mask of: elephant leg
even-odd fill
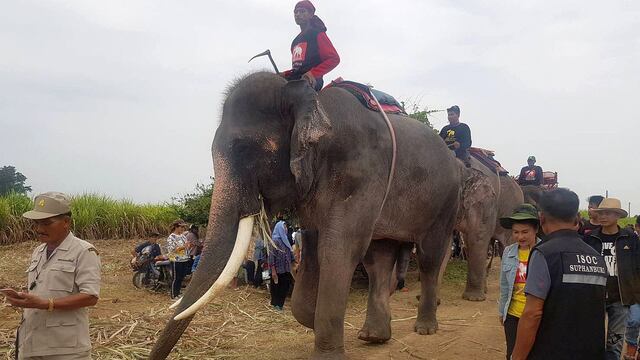
[[[390,323],[391,317],[389,305],[389,287],[393,277],[393,269],[399,254],[399,249],[400,245],[397,241],[385,239],[372,241],[364,258],[363,262],[369,276],[369,293],[366,318],[364,325],[358,334],[358,338],[365,341],[377,343],[382,343],[388,341],[391,337],[391,328]]]
[[[303,254],[301,262],[295,275],[295,284],[292,297],[292,311],[293,315],[298,322],[304,326],[313,329],[316,304],[318,289],[319,273],[317,245],[318,236],[317,231],[306,230],[302,239]]]
[[[467,257],[468,267],[466,288],[463,294],[463,298],[470,301],[484,301],[486,298],[485,292],[486,284],[486,261],[488,250],[496,220],[496,212],[495,207],[489,206],[480,203],[475,206],[469,219],[469,223],[467,227],[469,230],[465,235],[465,239],[467,247]]]
[[[438,327],[436,316],[439,273],[447,250],[447,245],[451,244],[451,239],[455,218],[455,209],[449,214],[442,214],[439,218],[443,219],[441,223],[436,223],[433,227],[420,242],[418,246],[418,258],[420,271],[421,291],[417,320],[416,319],[414,330],[422,335],[431,334],[435,334]]]
[[[353,274],[357,265],[364,256],[371,239],[371,230],[373,226],[374,219],[351,219],[343,214],[347,211],[339,211],[332,208],[332,216],[336,222],[320,228],[318,240],[318,257],[319,271],[318,293],[314,321],[315,345],[312,359],[323,360],[345,359],[344,348],[344,321],[350,286]]]

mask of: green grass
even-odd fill
[[[178,214],[174,205],[164,204],[136,204],[129,200],[116,200],[104,195],[92,194],[83,194],[72,197],[72,212],[73,226],[72,230],[76,236],[87,240],[144,237],[154,232],[166,233],[171,222],[178,218]],[[0,197],[0,245],[14,243],[34,239],[34,234],[31,228],[31,222],[20,215],[33,207],[32,199],[24,195],[11,194],[7,196]]]
[[[447,283],[459,285],[463,285],[466,284],[467,274],[467,262],[459,259],[454,259],[452,258],[447,265],[444,276],[444,282]]]

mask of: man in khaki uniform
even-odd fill
[[[38,239],[43,243],[34,250],[28,268],[28,292],[20,292],[7,297],[12,306],[24,308],[23,319],[19,327],[17,343],[18,359],[41,360],[53,360],[90,359],[91,345],[89,335],[89,323],[87,307],[95,305],[98,300],[101,276],[99,255],[93,245],[76,237],[70,232],[71,222],[71,211],[69,198],[61,193],[49,192],[39,195],[35,199],[34,210],[26,212],[23,216],[33,220]]]

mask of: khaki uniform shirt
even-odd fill
[[[81,293],[99,297],[101,274],[101,266],[98,253],[92,244],[77,238],[70,232],[67,237],[53,252],[47,260],[46,244],[39,245],[33,252],[28,270],[28,284],[29,292],[45,299],[51,298],[55,299]],[[55,309],[51,312],[38,309],[24,309],[23,320],[19,328],[19,357],[27,357],[70,354],[85,352],[91,349],[89,334],[89,323],[87,307],[74,310],[59,310]]]

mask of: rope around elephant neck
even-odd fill
[[[395,172],[397,152],[397,147],[396,136],[395,131],[391,122],[387,115],[384,111],[379,101],[375,95],[372,90],[373,86],[369,86],[369,90],[370,94],[375,101],[378,108],[384,119],[386,123],[390,133],[392,144],[392,160],[389,173],[387,186],[376,221],[377,222],[381,215],[389,193]]]

